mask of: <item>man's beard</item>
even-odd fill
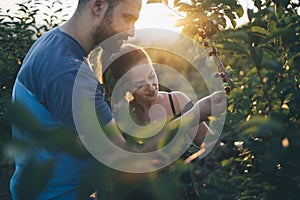
[[[120,47],[122,44],[123,40],[127,39],[124,34],[125,33],[119,33],[113,29],[112,22],[111,17],[112,19],[111,13],[107,13],[104,18],[103,23],[97,29],[93,36],[96,44],[101,46],[103,50],[109,53],[114,53],[119,51]]]

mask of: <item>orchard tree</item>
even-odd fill
[[[184,173],[182,177],[186,184],[184,195],[187,199],[256,199],[296,199],[300,197],[298,161],[297,153],[300,149],[300,126],[299,117],[300,111],[297,107],[297,103],[300,102],[300,73],[298,64],[300,63],[300,38],[299,34],[300,28],[299,19],[299,1],[294,1],[254,0],[255,10],[247,9],[249,22],[241,27],[236,29],[235,19],[242,16],[243,11],[236,1],[192,0],[189,4],[174,0],[174,8],[185,17],[179,23],[183,28],[183,32],[195,40],[195,48],[208,48],[213,47],[213,54],[216,49],[226,69],[225,73],[230,76],[234,86],[228,95],[228,109],[225,126],[219,143],[207,157],[190,164],[191,172]],[[226,24],[225,16],[229,18],[230,24]],[[169,1],[159,1],[167,5]]]

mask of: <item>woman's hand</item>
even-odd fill
[[[221,91],[217,91],[210,95],[199,100],[198,103],[200,111],[201,118],[206,118],[210,116],[214,116],[217,117],[221,115],[226,109],[226,97],[225,93]]]
[[[225,92],[221,91],[217,91],[210,95],[211,97],[211,104],[212,102],[211,109],[211,116],[213,116],[217,117],[221,115],[225,110],[226,112],[227,104]]]

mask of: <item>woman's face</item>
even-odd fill
[[[129,90],[133,95],[135,100],[139,102],[153,102],[157,99],[158,91],[158,81],[157,76],[151,63],[149,62],[141,61],[128,72],[127,71],[128,74]]]

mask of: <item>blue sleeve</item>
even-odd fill
[[[54,118],[66,124],[74,130],[76,130],[73,118],[72,105],[73,89],[76,77],[78,79],[77,71],[71,71],[58,77],[50,84],[48,86],[44,92],[44,98],[45,104],[48,110],[52,113]],[[112,115],[111,111],[104,98],[103,89],[102,87],[93,73],[90,69],[85,69],[84,73],[80,73],[81,82],[79,86],[81,88],[75,88],[80,90],[93,92],[95,100],[95,108],[99,118],[100,122],[105,125],[112,120]],[[97,89],[94,88],[97,87]]]

